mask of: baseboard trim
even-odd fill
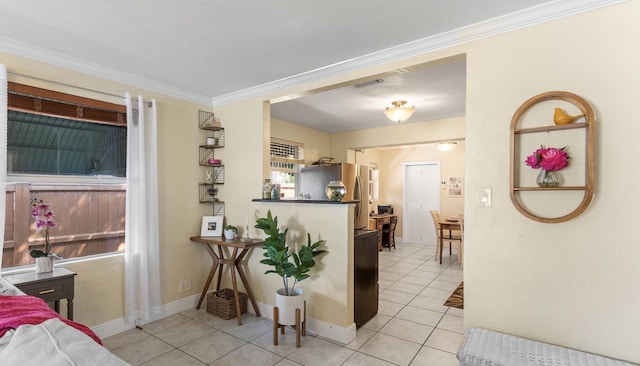
[[[194,295],[177,300],[173,302],[162,305],[162,310],[160,314],[155,315],[151,321],[157,320],[194,308],[199,298],[199,295]],[[101,338],[105,338],[127,331],[136,327],[126,322],[124,317],[122,317],[90,328]]]
[[[345,328],[326,322],[310,318],[307,318],[307,330],[311,333],[343,344],[347,344],[354,340],[356,336],[356,328],[355,324]],[[152,321],[160,319],[191,309],[195,307],[200,295],[193,295],[188,297],[180,299],[162,306],[162,312],[156,315]],[[124,317],[91,327],[91,329],[101,338],[106,338],[133,329],[133,325],[126,323]],[[257,303],[262,318],[273,321],[273,305]],[[251,308],[248,310],[253,313]]]

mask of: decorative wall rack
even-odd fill
[[[594,153],[595,127],[594,114],[590,105],[582,98],[572,93],[563,91],[552,91],[539,94],[527,100],[517,109],[512,118],[510,126],[510,197],[517,210],[530,219],[545,223],[558,223],[567,221],[577,217],[589,206],[594,194]],[[556,133],[557,132],[578,129],[584,131],[585,145],[584,168],[585,176],[583,185],[548,187],[529,186],[522,184],[516,174],[518,167],[525,163],[515,156],[523,157],[519,137],[526,134]],[[584,116],[583,121],[559,125],[554,124],[537,127],[522,128],[520,124],[525,113],[533,107],[540,103],[554,100],[563,101],[572,104],[578,108]],[[547,217],[540,213],[534,213],[522,202],[522,192],[534,192],[542,194],[551,194],[552,191],[583,191],[584,195],[577,207],[567,214],[556,217]],[[549,115],[553,115],[554,111],[550,110]],[[574,154],[579,153],[574,150]]]
[[[225,144],[225,130],[221,125],[219,119],[211,112],[200,110],[198,116],[198,124],[200,129],[208,131],[212,136],[206,138],[206,144],[199,145],[199,165],[205,167],[204,181],[199,183],[199,202],[211,204],[214,216],[223,216],[225,213],[225,203],[219,199],[218,192],[218,186],[224,184],[225,178],[225,166],[215,155],[216,150],[224,148]]]

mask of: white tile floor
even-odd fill
[[[463,340],[463,310],[442,305],[462,280],[462,269],[458,263],[455,248],[453,255],[444,254],[442,266],[434,260],[435,246],[396,243],[397,249],[390,252],[386,249],[380,253],[380,288],[379,311],[376,317],[358,329],[356,339],[346,345],[309,334],[302,338],[302,348],[295,348],[295,331],[287,329],[278,346],[273,346],[272,321],[249,314],[243,315],[243,325],[238,327],[235,319],[225,320],[206,313],[204,305],[200,310],[189,310],[148,324],[143,330],[135,329],[104,339],[105,346],[122,359],[134,365],[240,365],[244,366],[265,365],[291,366],[298,365],[345,365],[349,366],[408,365],[430,365],[439,366],[458,365],[455,353]]]

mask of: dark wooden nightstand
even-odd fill
[[[72,321],[73,319],[74,280],[76,273],[63,268],[54,268],[53,272],[47,273],[43,273],[29,272],[11,275],[2,276],[7,280],[13,284],[26,294],[38,297],[48,302],[54,302],[54,310],[59,313],[59,303],[60,299],[67,299],[67,318]]]

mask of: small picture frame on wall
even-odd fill
[[[463,195],[463,178],[461,177],[449,177],[448,184],[448,196],[451,197],[462,197]]]
[[[201,231],[201,237],[216,237],[222,235],[223,226],[223,222],[224,216],[203,216],[202,220]]]

